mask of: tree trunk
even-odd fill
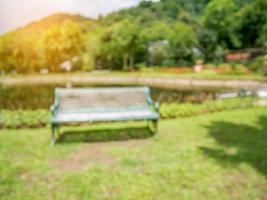
[[[123,70],[126,70],[128,66],[128,56],[129,55],[125,54],[123,56]]]
[[[134,56],[132,54],[130,57],[130,69],[133,69],[134,65]]]

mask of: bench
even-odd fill
[[[152,131],[157,132],[157,122],[160,116],[159,113],[159,104],[152,101],[149,87],[110,87],[108,88],[57,88],[55,90],[55,96],[54,103],[51,107],[52,116],[51,121],[52,136],[51,139],[51,145],[56,144],[56,133],[59,133],[59,126],[65,124],[71,123],[94,122],[114,121],[131,120],[146,120],[152,123]]]

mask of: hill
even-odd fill
[[[254,48],[267,48],[267,42],[267,0],[161,0],[159,1],[142,1],[136,6],[111,13],[98,19],[89,19],[83,16],[60,13],[52,15],[31,23],[24,27],[13,31],[0,37],[0,69],[10,72],[15,69],[19,72],[31,72],[38,71],[43,68],[47,68],[53,72],[59,71],[59,64],[74,57],[79,57],[80,60],[75,70],[90,70],[95,68],[122,69],[131,69],[135,67],[156,66],[192,66],[196,61],[207,62],[222,62],[223,55],[230,50],[236,50]]]
[[[142,1],[138,6],[126,9],[121,10],[117,12],[108,15],[103,19],[108,23],[114,23],[114,21],[119,21],[126,18],[131,18],[142,23],[150,22],[156,20],[172,21],[177,20],[188,17],[190,18],[199,16],[203,11],[207,4],[208,4],[209,0],[162,0],[157,2],[149,1]]]
[[[14,30],[15,32],[17,31],[25,33],[32,33],[30,34],[38,33],[42,32],[48,29],[53,26],[62,24],[67,20],[79,23],[86,23],[95,21],[95,20],[87,18],[83,16],[77,14],[75,15],[64,13],[57,13],[52,15],[51,15],[39,20],[32,22],[25,26],[16,30]]]

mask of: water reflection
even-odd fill
[[[23,85],[1,86],[0,89],[0,107],[6,109],[11,109],[13,110],[21,108],[24,109],[34,109],[43,108],[48,109],[52,103],[54,98],[54,89],[57,87],[104,87],[102,86],[82,84],[73,85],[69,83],[65,85],[63,84],[53,84]],[[168,89],[156,88],[151,87],[152,98],[160,103],[165,102],[192,102],[199,103],[208,100],[214,99],[217,91],[211,90],[172,90]],[[111,85],[106,87],[112,87]]]

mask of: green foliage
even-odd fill
[[[222,46],[225,47],[236,48],[241,46],[240,42],[237,36],[238,36],[236,32],[237,26],[236,28],[238,22],[235,17],[237,17],[235,15],[237,11],[237,6],[235,2],[236,1],[228,0],[215,0],[210,2],[207,6],[204,11],[203,18],[204,28],[211,30],[215,32],[217,36],[217,43]]]
[[[212,112],[216,112],[226,110],[230,110],[240,108],[251,107],[252,105],[252,99],[250,98],[234,98],[236,99],[220,100],[210,101],[199,104],[186,103],[182,104],[172,103],[165,103],[160,106],[160,113],[163,118],[167,118],[186,117],[191,116],[208,113]]]
[[[85,18],[74,15],[73,16],[65,14],[58,14],[42,20],[38,22],[35,22],[23,28],[6,34],[0,37],[0,71],[3,70],[7,72],[15,71],[19,73],[27,73],[38,72],[42,69],[46,68],[50,71],[59,71],[59,65],[66,60],[70,60],[74,57],[79,57],[84,46],[81,40],[83,33],[82,26],[84,22]],[[89,26],[91,24],[85,23]]]
[[[159,66],[178,65],[193,65],[199,59],[209,62],[222,62],[225,52],[244,48],[267,48],[267,0],[261,0],[211,0],[162,0],[157,2],[149,1],[141,1],[138,6],[121,10],[95,20],[87,19],[79,15],[57,14],[51,16],[30,24],[25,27],[4,35],[0,37],[0,71],[26,73],[38,72],[45,68],[52,72],[60,71],[60,64],[78,58],[78,62],[72,63],[73,70],[91,70],[95,68],[102,68],[118,70],[132,70],[139,63],[155,64]],[[152,56],[156,63],[150,63],[151,54],[149,50],[150,44],[161,41],[169,41],[169,47],[159,45]],[[199,52],[196,57],[194,49]]]
[[[171,23],[167,23],[163,21],[156,21],[149,24],[146,28],[142,30],[141,35],[142,38],[149,51],[148,58],[150,66],[151,65],[163,66],[174,65],[177,63],[184,63],[187,61],[192,61],[193,54],[192,49],[198,45],[198,41],[197,36],[192,26],[186,24],[182,22]],[[169,44],[164,44],[167,42]]]
[[[153,21],[147,26],[143,28],[145,29],[142,29],[140,34],[143,40],[147,43],[152,42],[150,41],[168,40],[171,38],[172,31],[172,27],[167,23],[164,21]]]
[[[18,32],[12,32],[5,35],[1,38],[0,39],[0,69],[4,70],[8,72],[15,70],[20,73],[27,72],[33,72],[36,68],[36,66],[40,65],[40,55],[39,55],[37,50],[39,46],[39,45],[34,43],[35,39],[33,35],[31,39],[25,35],[17,33]]]
[[[10,34],[7,34],[1,37],[0,38],[0,70],[5,70],[3,71],[9,72],[14,68],[14,64],[12,56],[13,54],[12,44],[13,42],[13,37],[11,36],[11,32]]]
[[[153,66],[166,66],[167,62],[172,56],[172,54],[171,49],[169,43],[166,44],[162,42],[160,43],[161,42],[154,44],[152,49],[152,45],[150,48],[149,55],[149,64]]]
[[[192,52],[194,47],[197,47],[198,43],[197,35],[196,34],[193,28],[193,27],[181,22],[178,22],[174,24],[172,28],[173,30],[170,40],[171,44],[174,49],[175,57],[177,57],[179,61],[180,62],[184,63],[186,61],[184,60],[191,61],[192,61],[192,56],[193,56]]]
[[[0,114],[0,127],[3,128],[32,128],[43,127],[48,125],[50,121],[50,112],[44,109],[40,109],[36,110],[18,110],[14,111],[6,110],[2,110]]]
[[[248,67],[252,70],[256,72],[258,72],[265,76],[267,75],[267,56],[260,56],[256,58],[255,59],[248,63]]]
[[[204,11],[203,18],[204,28],[213,31],[213,33],[217,39],[217,43],[221,46],[227,49],[245,48],[258,47],[264,47],[266,35],[264,30],[266,25],[267,17],[266,11],[267,7],[267,0],[261,0],[249,1],[246,3],[242,3],[238,1],[226,0],[215,0],[210,2]]]
[[[83,35],[82,42],[84,45],[84,50],[82,53],[83,66],[82,67],[83,70],[92,70],[96,67],[98,66],[97,60],[97,56],[100,54],[101,46],[101,38],[105,29],[100,26],[101,25],[95,24],[94,23],[94,27],[88,31]]]
[[[260,31],[259,37],[257,41],[257,43],[259,46],[263,46],[263,47],[267,48],[267,21],[265,25],[264,24],[261,30]]]
[[[138,33],[139,31],[139,25],[129,20],[125,20],[116,24],[107,30],[104,34],[102,38],[102,46],[100,56],[102,59],[102,66],[113,69],[129,69],[133,67],[135,62],[135,58],[138,53],[144,49]]]
[[[186,117],[191,116],[213,112],[217,112],[219,111],[250,107],[252,106],[252,98],[236,98],[234,99],[222,100],[218,100],[205,102],[201,104],[185,103],[177,104],[179,103],[163,103],[160,107],[160,114],[163,118],[167,118]],[[50,112],[44,109],[30,110],[24,110],[20,109],[15,111],[5,110],[1,111],[0,127],[5,128],[32,128],[43,127],[49,125],[50,121]]]
[[[237,15],[238,18],[240,18],[238,31],[244,34],[240,34],[240,37],[243,43],[243,48],[248,48],[252,46],[266,47],[266,37],[267,15],[266,11],[267,7],[267,1],[265,0],[256,0],[252,2],[245,5],[244,6],[244,7],[240,9],[239,13]]]
[[[143,38],[144,44],[148,46],[147,48],[149,49],[152,42],[157,44],[150,53],[149,58],[153,57],[153,62],[150,62],[150,64],[162,66],[165,63],[174,63],[170,60],[174,60],[179,63],[183,63],[186,61],[192,61],[193,55],[192,51],[194,47],[198,47],[198,39],[193,27],[185,23],[181,22],[172,23],[170,24],[163,21],[157,21],[152,23],[141,31],[141,37]],[[164,45],[159,42],[164,41],[170,42],[168,45]]]
[[[51,28],[45,32],[44,33],[42,37],[42,43],[44,51],[45,65],[48,69],[50,67],[51,71],[59,71],[60,69],[59,67],[61,63],[62,63],[67,60],[70,60],[75,56],[79,55],[83,47],[82,40],[82,31],[79,25],[71,21],[65,21],[62,26],[55,26]]]

